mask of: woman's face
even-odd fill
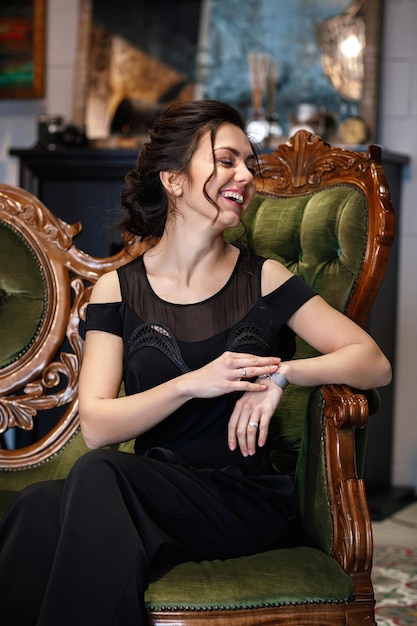
[[[192,158],[187,179],[184,185],[182,201],[186,203],[188,207],[205,215],[218,224],[225,228],[237,225],[247,208],[255,193],[254,172],[256,161],[251,145],[244,132],[239,127],[226,123],[217,128],[213,147],[209,130],[202,136],[197,149]],[[203,194],[204,185],[208,195],[215,204],[214,206]]]

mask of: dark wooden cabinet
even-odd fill
[[[120,196],[127,171],[133,167],[139,151],[132,149],[85,149],[58,149],[54,151],[34,149],[12,149],[10,154],[20,159],[20,185],[35,194],[55,214],[69,223],[81,221],[84,228],[76,241],[80,248],[95,256],[106,256],[120,244],[120,235],[115,226],[121,217]],[[390,386],[380,390],[381,407],[377,415],[372,417],[369,424],[367,458],[365,477],[371,510],[374,518],[379,520],[401,506],[401,499],[409,495],[410,489],[392,489],[391,484],[394,420],[395,354],[397,317],[398,252],[398,237],[393,246],[386,274],[369,319],[367,329],[388,356],[394,368],[394,380]],[[397,214],[397,233],[399,231],[402,170],[409,160],[406,156],[383,151],[382,162],[390,187],[393,204]]]
[[[11,149],[10,154],[20,159],[20,185],[34,194],[57,216],[69,223],[81,221],[83,228],[76,240],[77,245],[86,252],[94,256],[108,256],[114,247],[120,245],[120,233],[117,228],[117,224],[121,217],[120,195],[123,188],[125,175],[134,166],[139,150],[129,149],[58,149],[53,151],[34,149]]]

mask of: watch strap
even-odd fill
[[[285,375],[278,371],[268,376],[270,380],[274,382],[277,385],[283,390],[288,386],[289,382]]]

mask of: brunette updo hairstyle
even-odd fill
[[[173,104],[157,119],[150,131],[150,139],[141,150],[134,169],[129,172],[125,179],[126,185],[122,193],[122,204],[126,213],[122,225],[124,229],[144,239],[162,236],[168,212],[168,198],[159,176],[161,171],[174,171],[180,173],[187,173],[192,158],[203,134],[210,130],[212,146],[217,129],[221,124],[228,123],[245,130],[243,118],[238,111],[228,104],[212,100],[199,100]]]

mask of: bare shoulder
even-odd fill
[[[267,259],[264,263],[262,269],[262,295],[267,295],[276,289],[293,276],[293,273],[286,268],[281,262],[270,259]]]
[[[97,281],[93,289],[90,300],[90,303],[100,303],[121,302],[121,297],[120,285],[117,272],[114,270],[102,275]]]

